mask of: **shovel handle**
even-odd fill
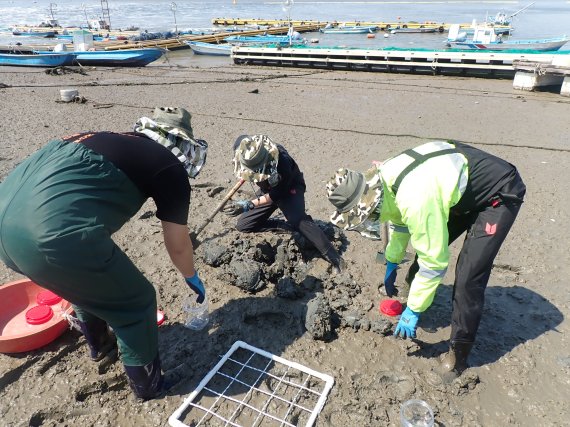
[[[244,179],[240,179],[228,193],[216,208],[202,224],[197,228],[193,234],[196,238],[212,220],[220,210],[222,210],[225,205],[243,184],[245,182]]]

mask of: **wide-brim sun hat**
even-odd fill
[[[199,174],[206,161],[208,147],[208,143],[203,140],[194,138],[193,131],[191,124],[191,115],[186,109],[179,107],[156,107],[153,112],[153,118],[142,117],[137,121],[134,127],[135,132],[143,134],[162,145],[174,154],[183,165],[189,177],[194,178]]]
[[[278,162],[279,154],[277,145],[266,135],[242,135],[236,141],[236,145],[239,140],[239,145],[235,151],[234,158],[234,172],[237,177],[248,181],[259,182],[267,180],[276,170]]]
[[[376,166],[362,173],[352,170],[344,168],[338,169],[326,185],[327,195],[329,200],[336,209],[330,217],[332,223],[342,229],[349,230],[353,229],[365,221],[376,208],[382,200],[382,181]]]

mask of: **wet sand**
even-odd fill
[[[232,229],[233,220],[219,214],[201,236],[207,241],[197,249],[197,264],[210,296],[212,319],[209,331],[193,332],[183,327],[182,304],[189,290],[168,259],[151,200],[114,238],[156,286],[159,306],[168,316],[159,332],[163,369],[182,373],[182,380],[164,398],[143,403],[133,401],[120,362],[100,376],[97,365],[87,360],[85,340],[72,330],[42,349],[24,354],[0,355],[0,418],[6,426],[36,425],[161,426],[237,339],[335,377],[334,386],[316,424],[320,426],[397,426],[400,404],[411,398],[423,399],[433,407],[437,426],[565,425],[570,408],[570,347],[568,343],[570,300],[566,284],[570,273],[568,250],[570,144],[570,100],[549,92],[527,93],[512,90],[512,80],[500,80],[233,66],[226,58],[213,63],[175,57],[171,60],[141,69],[86,69],[87,74],[46,75],[42,70],[1,67],[0,72],[0,178],[50,139],[86,130],[130,131],[135,121],[158,105],[183,106],[192,112],[195,135],[210,142],[207,166],[193,184],[189,223],[192,228],[204,220],[233,184],[231,146],[237,135],[264,132],[288,149],[305,173],[307,210],[317,220],[327,221],[332,208],[325,196],[324,183],[339,166],[360,169],[431,139],[442,138],[464,141],[504,158],[518,167],[529,191],[520,214],[496,261],[488,288],[484,316],[470,361],[472,366],[460,379],[445,385],[436,374],[437,356],[447,350],[454,265],[460,243],[453,244],[451,266],[429,311],[422,318],[416,342],[396,340],[387,333],[362,326],[367,322],[396,322],[377,313],[383,267],[374,260],[382,245],[348,232],[341,244],[349,267],[343,280],[329,277],[326,263],[302,249],[295,249],[295,235],[240,235]],[[216,244],[245,257],[248,245],[286,246],[297,255],[289,258],[291,270],[316,278],[314,282],[298,284],[303,291],[298,299],[283,298],[273,276],[258,293],[250,293],[234,285],[227,265],[215,266],[204,256]],[[324,342],[305,331],[303,314],[310,299],[325,294],[339,320],[332,335]],[[82,104],[56,102],[62,88],[77,88],[87,102]],[[0,264],[0,284],[20,277]],[[362,321],[357,325],[346,321],[354,310]],[[398,276],[401,285],[406,265]],[[245,185],[241,196],[252,190]]]

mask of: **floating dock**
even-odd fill
[[[467,51],[454,49],[444,50],[386,48],[380,49],[317,48],[300,46],[296,47],[237,46],[232,49],[232,56],[234,64],[297,67],[327,69],[427,74],[466,75],[497,78],[511,78],[515,73],[515,62],[526,61],[541,64],[552,64],[555,58],[560,62],[570,61],[570,52],[558,52],[538,53],[531,51],[511,51],[504,52]]]
[[[294,27],[305,25],[317,25],[322,28],[328,25],[340,25],[355,26],[359,25],[364,26],[376,26],[383,31],[389,31],[393,29],[407,28],[414,29],[424,28],[435,29],[440,32],[448,31],[452,23],[440,23],[433,21],[416,22],[414,21],[409,22],[395,21],[331,21],[301,20],[292,20],[291,23]],[[214,18],[211,22],[215,25],[225,26],[242,25],[279,26],[289,26],[289,20],[271,19],[264,19],[254,18],[250,19],[234,18]],[[512,26],[508,25],[493,25],[494,28],[502,30],[507,33],[512,30]],[[472,27],[472,23],[461,23],[460,28],[464,29]]]
[[[570,54],[566,57],[557,57],[549,64],[534,62],[526,60],[516,61],[514,65],[516,72],[513,82],[513,89],[532,91],[542,87],[547,87],[560,86],[560,95],[570,97]]]

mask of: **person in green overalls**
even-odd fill
[[[193,137],[190,113],[182,108],[155,108],[152,118],[142,117],[136,124],[133,133],[89,132],[51,141],[17,166],[0,184],[0,258],[7,266],[72,303],[90,350],[90,358],[98,362],[118,345],[129,383],[136,396],[144,400],[156,397],[162,390],[164,381],[158,351],[157,306],[155,289],[128,257],[112,240],[112,235],[134,216],[150,196],[157,206],[156,216],[161,220],[165,246],[172,261],[201,303],[205,297],[205,289],[194,266],[193,249],[187,226],[191,189],[188,178],[195,178],[205,163],[208,144]],[[116,340],[110,332],[109,327],[113,330]]]

